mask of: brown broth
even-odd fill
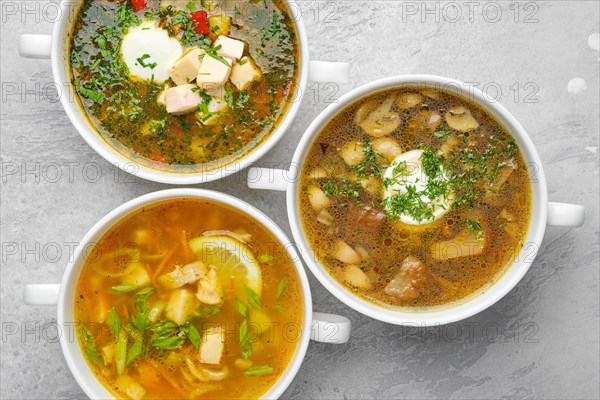
[[[258,258],[262,276],[261,310],[251,306],[244,289],[223,284],[223,302],[218,306],[222,310],[209,316],[195,312],[188,318],[201,334],[210,327],[222,327],[226,330],[225,349],[219,366],[203,365],[198,362],[198,351],[190,339],[174,350],[159,350],[152,347],[149,341],[157,322],[152,322],[143,334],[144,346],[148,345],[148,354],[135,359],[125,370],[123,375],[131,378],[145,390],[143,398],[257,398],[266,392],[284,372],[296,349],[298,341],[293,337],[301,331],[303,320],[303,302],[301,286],[293,264],[286,250],[271,233],[248,216],[225,205],[210,201],[188,199],[162,202],[145,208],[128,216],[113,227],[99,240],[80,274],[75,295],[75,318],[83,327],[88,327],[95,341],[97,354],[102,357],[104,347],[113,348],[116,339],[109,328],[109,310],[113,307],[124,325],[136,312],[136,294],[141,287],[126,293],[115,292],[114,286],[124,283],[124,272],[132,273],[126,260],[134,260],[136,265],[142,265],[152,279],[150,283],[142,287],[155,289],[147,298],[149,309],[167,301],[174,290],[163,286],[160,279],[178,266],[194,262],[198,259],[188,246],[188,241],[210,230],[227,230],[240,235],[250,234],[251,238],[247,244],[254,256]],[[132,397],[119,383],[124,379],[118,377],[116,362],[97,363],[88,355],[87,360],[91,369],[102,384],[118,398]],[[237,309],[236,298],[248,307],[250,328],[255,334],[253,349],[247,361],[243,359],[239,342],[239,330],[244,318]],[[192,360],[197,369],[204,368],[217,373],[227,370],[227,378],[213,382],[188,381],[190,370],[186,367],[186,359]],[[273,373],[257,376],[246,376],[245,372],[248,368],[263,365],[273,366]],[[282,294],[278,296],[280,283],[286,276],[287,284]],[[80,344],[85,351],[86,346],[82,331],[78,331]],[[183,286],[196,294],[196,282]],[[129,355],[132,351],[133,336],[129,336],[127,350]],[[166,321],[166,311],[162,311],[155,321]]]
[[[383,175],[391,160],[375,150],[372,161],[350,167],[341,156],[343,146],[349,142],[369,143],[371,151],[374,139],[357,124],[356,113],[367,103],[381,105],[387,98],[407,93],[419,93],[421,89],[409,87],[370,95],[345,108],[326,125],[314,140],[302,168],[299,197],[302,225],[311,247],[326,270],[351,292],[374,303],[390,308],[438,306],[461,300],[493,282],[505,271],[522,247],[530,221],[532,197],[527,165],[515,142],[505,128],[492,116],[472,101],[444,91],[428,91],[431,97],[421,94],[419,104],[402,110],[395,102],[390,112],[400,115],[400,126],[384,137],[394,139],[402,153],[416,149],[427,149],[436,156],[445,143],[452,149],[439,158],[446,171],[455,171],[455,200],[454,205],[438,219],[422,225],[406,224],[391,216],[382,199]],[[338,240],[344,241],[355,250],[361,246],[369,255],[356,263],[368,287],[358,287],[347,279],[347,264],[334,256]],[[485,243],[480,254],[471,249],[465,256],[447,259],[435,257],[432,247],[442,241],[459,240],[461,234],[467,235],[474,246],[478,243]],[[424,274],[406,275],[403,282],[414,295],[398,296],[386,293],[385,287],[399,275],[404,258],[412,256],[425,265]],[[459,105],[466,107],[480,125],[467,133],[449,128],[445,115],[450,108]],[[308,190],[316,186],[328,197],[330,204],[326,209],[331,219],[318,221],[319,211],[310,204]],[[442,117],[440,126],[426,126],[432,113],[437,113]],[[505,182],[495,186],[508,165],[515,165]],[[468,185],[457,177],[464,171],[476,178]],[[409,283],[409,277],[417,279],[418,283]],[[372,211],[364,217],[367,206]],[[315,178],[317,167],[322,172]],[[378,224],[376,214],[382,219]]]

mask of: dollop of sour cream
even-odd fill
[[[122,40],[121,53],[124,61],[128,67],[130,76],[136,78],[144,80],[152,80],[158,83],[163,83],[169,79],[168,69],[183,55],[183,47],[177,39],[169,36],[168,32],[160,27],[154,22],[147,21],[136,27],[131,28]]]
[[[399,154],[385,171],[383,176],[384,180],[387,184],[383,192],[384,204],[387,210],[390,211],[390,202],[385,201],[395,195],[402,195],[408,193],[408,187],[414,187],[416,193],[425,192],[429,178],[424,171],[421,159],[424,150],[414,150]],[[403,213],[399,215],[399,219],[406,224],[415,225],[420,225],[430,223],[438,219],[449,210],[454,198],[451,192],[446,196],[441,196],[431,199],[424,193],[420,195],[420,199],[430,207],[433,218],[428,219],[424,219],[420,221],[416,219],[408,213]],[[441,180],[448,181],[445,172],[441,166],[436,179]],[[396,168],[401,164],[403,168]],[[399,171],[405,171],[400,174]]]

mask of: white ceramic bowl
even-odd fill
[[[111,212],[94,225],[81,241],[74,254],[73,261],[68,264],[61,284],[34,284],[26,286],[24,292],[25,303],[33,305],[58,305],[57,324],[61,330],[60,344],[66,361],[73,375],[86,394],[93,399],[107,399],[113,397],[95,377],[85,360],[75,334],[74,301],[76,287],[85,256],[93,245],[113,226],[128,215],[143,207],[166,200],[195,198],[219,202],[230,206],[249,216],[271,232],[285,247],[294,263],[302,289],[304,314],[301,335],[294,354],[284,373],[263,397],[270,399],[279,397],[291,383],[301,364],[309,344],[309,339],[330,343],[346,343],[350,338],[350,322],[347,318],[331,314],[317,313],[312,311],[312,297],[307,277],[299,257],[288,239],[279,227],[264,214],[252,206],[236,198],[219,192],[201,189],[171,189],[152,193],[134,199],[122,205]]]
[[[287,211],[294,238],[303,257],[310,269],[323,285],[341,301],[358,311],[373,318],[393,324],[417,326],[428,326],[453,322],[467,318],[491,306],[515,287],[528,270],[536,255],[542,241],[546,225],[569,226],[581,226],[584,220],[584,210],[582,206],[558,203],[549,203],[545,176],[540,159],[532,141],[520,123],[498,102],[492,101],[478,89],[459,81],[443,77],[426,75],[406,75],[386,78],[360,86],[340,98],[339,102],[330,106],[319,115],[307,129],[294,154],[290,170],[277,170],[262,168],[252,168],[248,174],[248,184],[251,188],[281,190],[287,191]],[[381,91],[404,86],[414,86],[449,90],[459,95],[464,96],[475,102],[491,113],[505,126],[515,139],[529,167],[533,194],[532,214],[525,244],[515,259],[514,263],[495,284],[485,288],[461,301],[441,307],[434,307],[422,312],[398,311],[382,307],[354,295],[330,275],[321,264],[311,248],[303,231],[299,211],[299,174],[306,155],[316,136],[327,123],[345,107],[366,96]]]
[[[288,2],[296,27],[299,46],[299,72],[296,96],[288,108],[287,112],[267,138],[258,145],[236,160],[205,168],[200,165],[191,171],[177,171],[167,168],[161,169],[159,164],[151,165],[119,152],[100,135],[88,118],[76,96],[70,77],[68,36],[83,0],[61,0],[58,20],[55,25],[52,35],[21,35],[19,43],[19,52],[23,57],[43,59],[51,58],[53,78],[59,93],[62,106],[74,126],[86,142],[99,154],[109,162],[127,172],[148,180],[171,184],[196,184],[220,179],[244,169],[264,155],[281,139],[291,124],[301,104],[302,97],[306,90],[308,79],[324,82],[343,82],[349,79],[349,67],[348,63],[314,61],[309,61],[309,49],[307,35],[301,19],[300,9],[294,2]]]

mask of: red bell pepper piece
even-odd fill
[[[194,25],[194,32],[198,34],[204,34],[206,35],[210,33],[207,17],[207,11],[195,11],[190,14],[191,19]]]
[[[146,8],[147,2],[146,0],[131,0],[132,5],[134,8],[137,13],[145,8]]]

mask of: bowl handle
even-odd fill
[[[51,51],[52,35],[26,34],[20,35],[18,48],[19,54],[23,57],[37,59],[51,59]]]
[[[57,305],[58,303],[60,289],[61,285],[59,284],[29,284],[25,285],[24,292],[24,298],[25,304],[32,305]]]
[[[549,202],[548,206],[547,225],[552,226],[574,227],[578,227],[583,225],[585,218],[585,208],[580,205],[561,203]]]
[[[340,315],[314,312],[312,322],[310,339],[316,341],[326,343],[342,344],[348,342],[350,337],[351,323],[349,319]]]
[[[349,81],[350,73],[350,64],[343,62],[310,61],[309,70],[309,80],[317,82],[330,82],[343,83]]]
[[[254,189],[272,190],[281,191],[286,191],[288,185],[293,179],[290,175],[290,171],[282,169],[253,167],[248,170],[247,179],[247,184],[249,188]]]

